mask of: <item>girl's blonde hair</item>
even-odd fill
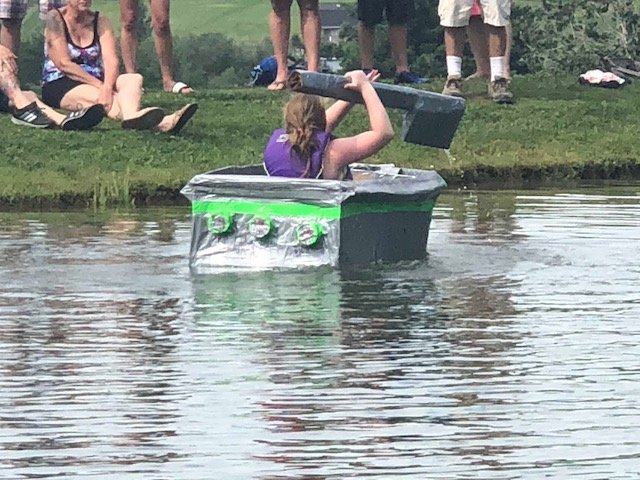
[[[316,96],[304,94],[295,94],[284,107],[284,122],[285,130],[288,135],[288,139],[292,149],[298,154],[300,158],[307,162],[307,167],[302,177],[307,177],[311,168],[311,157],[315,148],[318,146],[314,136],[315,131],[320,131],[324,132],[326,128],[326,117],[325,110],[319,98]]]

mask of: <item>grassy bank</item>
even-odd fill
[[[231,164],[260,163],[263,146],[271,131],[280,124],[281,108],[287,97],[287,93],[275,93],[260,89],[244,88],[201,92],[195,96],[201,107],[193,122],[178,136],[122,131],[116,123],[106,121],[94,132],[37,131],[13,125],[7,115],[0,116],[0,200],[2,206],[98,205],[181,201],[177,190],[194,174]],[[514,90],[519,102],[513,106],[499,106],[485,100],[483,83],[472,85],[468,108],[451,150],[453,162],[442,151],[404,143],[397,139],[371,161],[438,170],[452,186],[491,182],[517,184],[523,181],[558,181],[582,178],[640,178],[640,144],[637,133],[640,129],[640,88],[635,84],[618,91],[585,87],[568,78],[527,77],[515,79]],[[366,127],[366,114],[359,106],[337,131],[337,135],[349,135]],[[145,103],[170,109],[179,107],[185,98],[152,91],[145,96]],[[393,110],[394,124],[400,129],[401,113]],[[439,82],[427,87],[435,90],[441,87]]]

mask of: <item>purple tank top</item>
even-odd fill
[[[307,162],[299,157],[299,156],[291,147],[285,129],[277,129],[273,133],[264,151],[264,167],[269,176],[277,176],[295,178],[302,178],[307,168]],[[326,146],[334,138],[331,134],[320,131],[317,131],[314,136],[318,146],[311,156],[311,167],[306,178],[319,178],[322,173],[323,157]]]

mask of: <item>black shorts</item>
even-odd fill
[[[60,103],[65,94],[74,88],[80,85],[84,85],[84,83],[71,79],[66,76],[44,84],[42,88],[42,100],[48,105],[54,108],[60,108]]]
[[[386,16],[387,22],[391,24],[406,24],[412,16],[415,10],[414,0],[358,0],[357,8],[358,10],[358,19],[367,25],[375,25],[383,22],[383,12]]]

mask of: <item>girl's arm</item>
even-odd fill
[[[344,87],[361,92],[369,116],[370,130],[354,136],[346,138],[336,139],[330,142],[325,153],[325,178],[331,178],[346,165],[362,160],[376,153],[384,147],[394,137],[394,131],[385,108],[371,83],[361,71],[349,72],[346,76],[350,78],[350,82]]]
[[[330,133],[334,130],[349,112],[353,106],[352,103],[344,101],[337,101],[326,110],[326,127],[325,132]],[[367,78],[370,82],[374,82],[380,77],[380,73],[376,70],[372,70],[367,76]]]
[[[47,49],[49,57],[56,67],[66,76],[74,80],[101,88],[102,82],[86,72],[78,65],[71,60],[68,50],[63,21],[57,10],[52,10],[47,14],[45,28],[45,40],[47,44]]]
[[[338,125],[344,118],[354,105],[348,101],[339,100],[334,103],[328,108],[326,110],[326,126],[325,133],[331,133]]]

